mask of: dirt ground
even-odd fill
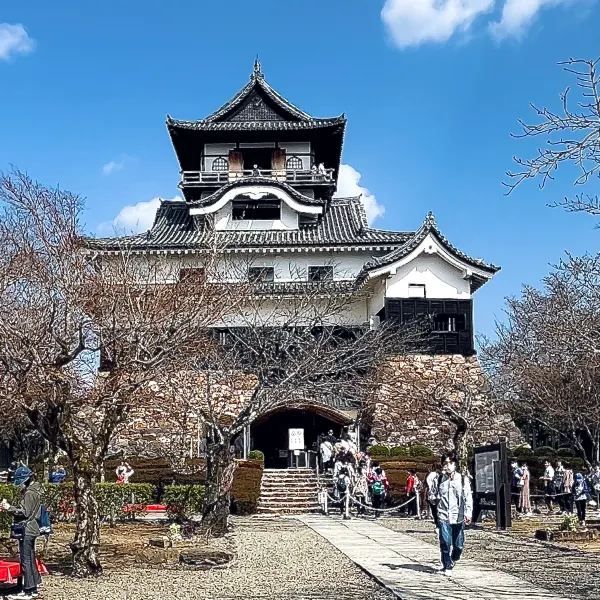
[[[336,598],[347,600],[392,600],[393,596],[365,574],[348,559],[315,533],[297,521],[252,517],[233,518],[233,535],[217,544],[229,545],[236,557],[228,566],[205,570],[166,566],[151,566],[136,563],[136,557],[144,553],[148,538],[166,534],[166,526],[147,524],[123,524],[114,530],[104,529],[101,555],[106,574],[96,580],[76,580],[68,577],[69,550],[68,546],[72,532],[72,527],[59,527],[49,546],[46,560],[52,574],[44,579],[44,598],[48,600],[163,600],[167,598],[177,600],[199,599],[224,600],[287,600],[298,599],[321,600]]]

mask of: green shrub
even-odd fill
[[[20,495],[18,490],[13,484],[0,484],[0,500],[5,499],[12,505],[18,504],[20,500]],[[13,519],[11,513],[0,512],[0,535],[8,535]]]
[[[46,483],[44,486],[44,495],[43,500],[46,507],[51,516],[54,521],[66,521],[73,517],[74,513],[74,500],[73,483],[68,483],[54,484]]]
[[[526,457],[533,456],[533,452],[531,448],[527,446],[523,445],[515,447],[512,451],[513,456],[522,457]]]
[[[262,451],[258,450],[251,450],[248,454],[248,459],[251,460],[258,460],[264,463],[264,454]]]
[[[163,502],[167,507],[167,513],[170,519],[184,520],[188,519],[192,516],[201,512],[205,493],[205,485],[171,485],[165,487],[163,498]]]
[[[98,502],[100,515],[109,517],[112,522],[119,518],[126,516],[133,516],[144,511],[145,506],[153,501],[156,491],[155,485],[141,483],[133,484],[101,483],[96,485],[96,498]]]
[[[390,456],[393,457],[409,457],[410,455],[410,448],[401,446],[395,446],[390,449]]]
[[[410,445],[409,449],[411,457],[434,457],[434,452],[430,448],[422,444],[415,443],[415,444]]]
[[[559,448],[556,453],[559,457],[576,457],[577,455],[575,451],[571,448],[565,447],[561,448]]]
[[[534,451],[535,456],[552,457],[556,456],[556,452],[553,447],[547,446],[538,446]]]
[[[388,446],[377,444],[372,446],[368,449],[368,453],[373,457],[386,457],[390,456],[390,449]]]

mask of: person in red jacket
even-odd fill
[[[416,474],[416,469],[409,469],[406,484],[406,493],[409,498],[415,498],[408,506],[408,514],[412,516],[417,516],[417,505],[416,496],[419,492],[419,480]]]

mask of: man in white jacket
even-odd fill
[[[437,491],[438,524],[442,567],[441,573],[450,577],[455,563],[459,560],[462,554],[465,542],[464,531],[464,526],[471,523],[473,508],[473,502],[471,486],[469,477],[456,472],[456,462],[449,461],[444,464]]]

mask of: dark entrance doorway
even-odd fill
[[[335,419],[320,414],[313,410],[307,409],[282,409],[259,418],[251,425],[251,448],[262,451],[265,457],[265,468],[285,468],[289,467],[288,432],[290,428],[304,428],[304,443],[307,450],[317,450],[317,437],[331,429],[338,438],[344,426],[352,421],[341,416]]]

